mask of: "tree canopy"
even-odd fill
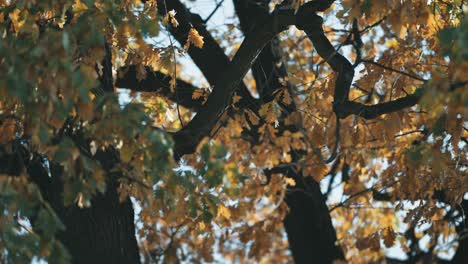
[[[23,263],[42,260],[52,263],[207,263],[219,261],[231,263],[439,263],[468,263],[468,174],[468,107],[468,22],[464,20],[468,7],[464,1],[278,0],[46,0],[42,1],[0,0],[0,262]]]

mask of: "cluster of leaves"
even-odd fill
[[[362,65],[355,68],[359,71],[350,93],[350,100],[370,104],[374,104],[394,100],[416,92],[424,92],[419,105],[371,120],[351,116],[341,121],[340,142],[341,161],[337,160],[346,171],[341,172],[344,194],[340,202],[331,196],[330,201],[339,238],[347,253],[348,260],[358,263],[377,260],[383,256],[379,240],[382,233],[389,228],[401,231],[394,238],[399,240],[399,246],[408,251],[403,221],[410,226],[419,226],[423,223],[431,223],[426,234],[432,239],[423,250],[433,249],[438,243],[439,236],[445,241],[456,231],[446,223],[450,210],[436,202],[442,202],[433,196],[438,191],[445,191],[444,203],[453,208],[462,201],[467,189],[466,176],[466,125],[466,88],[454,89],[454,83],[466,82],[467,63],[465,53],[467,44],[460,41],[466,29],[461,2],[442,3],[436,2],[429,4],[424,1],[344,1],[325,17],[335,16],[351,29],[337,29],[335,25],[325,28],[327,35],[339,47],[343,47],[343,53]],[[287,52],[293,55],[291,70],[294,74],[293,79],[307,97],[303,102],[305,123],[312,128],[309,133],[317,132],[310,136],[316,146],[331,146],[328,140],[333,133],[333,126],[329,120],[332,115],[332,99],[330,78],[326,78],[329,70],[313,52],[313,46],[300,39],[291,39]],[[356,20],[361,30],[363,45],[357,54],[355,45],[350,51],[345,47],[352,33],[351,24]],[[308,59],[315,62],[312,68],[304,65],[304,52]],[[390,194],[381,202],[373,193],[383,193]],[[386,246],[392,246],[387,235],[382,235]],[[359,252],[370,248],[375,254]],[[407,206],[412,202],[420,205]],[[399,214],[407,215],[403,219]]]
[[[120,150],[121,163],[112,170],[122,175],[122,183],[126,184],[122,196],[130,192],[139,199],[148,196],[148,191],[143,192],[139,186],[153,185],[163,175],[172,173],[172,141],[168,136],[150,126],[151,122],[143,105],[134,103],[121,106],[116,95],[100,95],[100,80],[104,79],[103,61],[106,55],[105,42],[111,42],[115,54],[137,54],[148,59],[144,52],[158,57],[143,39],[158,35],[160,25],[154,22],[156,15],[155,3],[150,1],[143,5],[138,1],[78,1],[0,1],[0,70],[5,73],[0,80],[0,145],[2,157],[7,156],[23,155],[21,148],[25,149],[28,156],[19,158],[31,163],[40,158],[38,170],[45,169],[50,171],[53,162],[63,168],[63,205],[68,206],[75,202],[80,206],[90,206],[90,201],[93,196],[106,190],[106,176],[101,166],[94,158],[97,152],[112,146]],[[38,189],[25,170],[18,166],[21,170],[15,179],[8,175],[1,175],[1,247],[2,256],[13,262],[28,262],[33,258],[44,258],[54,263],[65,263],[68,256],[62,245],[53,237],[64,227]],[[9,160],[2,159],[2,168],[16,165]],[[126,58],[119,56],[111,59],[115,62]],[[131,52],[133,48],[139,52]]]
[[[335,118],[333,112],[333,92],[335,75],[320,57],[302,33],[290,31],[281,35],[291,80],[298,90],[294,99],[299,108],[298,112],[288,113],[280,104],[290,104],[288,97],[278,93],[275,100],[263,105],[258,116],[249,111],[223,121],[228,125],[216,135],[216,140],[227,146],[232,158],[236,155],[253,163],[245,167],[237,166],[252,175],[264,168],[286,165],[291,162],[290,153],[307,150],[307,159],[288,166],[301,169],[304,175],[311,175],[317,180],[328,179],[334,194],[329,196],[332,215],[340,243],[345,250],[349,261],[357,263],[377,261],[385,256],[385,250],[380,244],[390,247],[396,245],[409,252],[410,241],[405,234],[408,226],[425,229],[424,234],[431,241],[421,251],[434,250],[435,255],[453,250],[455,229],[447,220],[467,191],[466,172],[466,116],[466,85],[455,88],[459,83],[466,83],[467,62],[465,57],[466,44],[462,40],[466,28],[461,2],[445,3],[428,3],[424,1],[343,1],[325,14],[325,20],[337,17],[340,23],[327,25],[324,30],[334,45],[348,57],[355,60],[358,73],[348,99],[368,105],[390,101],[412,94],[424,93],[419,105],[369,120],[355,116],[340,120],[339,155],[332,167],[325,165],[323,157],[329,155],[337,142]],[[260,144],[252,146],[245,141],[244,128],[260,124]],[[282,115],[286,115],[288,124],[302,123],[303,131],[282,133],[277,126]],[[363,43],[358,54],[351,45],[353,40],[352,24],[356,19]],[[443,201],[435,196],[439,191],[446,192]],[[440,241],[448,241],[449,247],[440,246]],[[256,92],[253,81],[249,88]],[[336,197],[342,191],[341,201]],[[342,183],[337,184],[340,175]]]
[[[161,26],[177,27],[178,23],[173,12],[162,18],[157,16],[156,1],[117,0],[83,1],[0,1],[0,72],[6,73],[0,79],[0,155],[15,155],[15,143],[22,142],[44,157],[44,164],[55,162],[64,168],[64,205],[89,206],[93,196],[106,190],[106,173],[94,157],[101,149],[116,148],[120,161],[110,172],[119,176],[122,199],[130,195],[139,209],[137,227],[143,257],[149,261],[211,262],[217,254],[234,262],[265,261],[288,262],[287,243],[282,232],[282,221],[288,210],[283,201],[287,185],[294,186],[295,181],[280,174],[265,176],[264,170],[286,165],[318,181],[328,179],[332,192],[342,193],[341,201],[337,201],[337,194],[328,196],[339,241],[351,263],[377,261],[384,257],[384,247],[399,246],[409,251],[405,228],[430,223],[422,233],[432,238],[425,250],[437,245],[439,237],[449,239],[455,231],[446,218],[462,199],[467,189],[466,122],[467,90],[456,86],[467,81],[467,26],[460,1],[388,1],[346,0],[336,4],[324,14],[325,21],[338,18],[324,28],[328,37],[338,50],[356,62],[358,73],[348,99],[368,105],[390,101],[415,93],[423,93],[419,105],[370,120],[351,115],[337,123],[333,111],[333,91],[336,75],[301,32],[293,29],[280,35],[290,78],[282,81],[295,86],[295,94],[280,88],[274,95],[274,100],[262,105],[258,113],[244,109],[221,116],[214,138],[200,145],[196,153],[185,157],[178,167],[172,159],[173,141],[156,126],[171,131],[178,129],[192,117],[193,113],[164,98],[148,93],[131,93],[132,102],[121,105],[118,96],[98,93],[106,76],[104,64],[109,55],[105,43],[109,44],[112,53],[111,62],[115,70],[122,65],[137,65],[138,80],[147,78],[146,65],[176,77],[184,73],[176,58],[190,48],[203,48],[204,40],[194,28],[189,31],[184,49],[158,44],[154,40],[161,36]],[[0,175],[0,252],[13,262],[26,262],[35,257],[55,262],[67,261],[67,253],[54,237],[64,227],[23,170],[20,176]],[[229,52],[237,49],[235,28],[217,34]],[[244,132],[257,127],[259,144],[252,144]],[[332,167],[326,164],[324,157],[331,155],[337,144],[339,153]],[[434,197],[439,190],[445,193],[442,206]],[[301,128],[294,131],[280,129],[278,123]],[[305,153],[302,159],[294,162],[292,156],[297,152]],[[297,104],[297,111],[288,112],[284,105]],[[248,87],[253,94],[258,92],[251,78]],[[385,193],[385,201],[377,201],[376,193]],[[358,25],[360,36],[353,31],[353,22]],[[304,1],[292,1],[296,10]],[[191,97],[198,100],[201,92],[197,90]],[[174,77],[170,89],[177,88]],[[28,229],[28,220],[32,222],[33,230]],[[242,98],[234,97],[234,104]]]
[[[7,176],[1,176],[0,181],[0,188],[2,192],[0,199],[1,220],[0,225],[0,251],[2,256],[0,259],[4,262],[26,263],[31,261],[32,257],[41,258],[47,258],[49,261],[57,263],[66,263],[69,259],[69,255],[61,243],[54,237],[56,232],[64,228],[60,220],[52,209],[42,197],[39,190],[36,185],[28,181],[26,177],[21,177],[13,179]],[[33,219],[37,223],[34,227],[34,232],[30,228],[29,219]]]

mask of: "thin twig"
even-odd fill
[[[174,85],[174,89],[177,102],[176,103],[176,108],[178,116],[179,122],[181,123],[181,127],[184,127],[184,125],[181,117],[179,103],[178,105],[179,98],[177,89],[176,84],[177,86],[177,62],[176,53],[171,34],[168,34],[169,39],[173,55],[174,63],[174,67],[173,71],[174,71],[172,78],[173,78]],[[166,14],[168,14],[166,0],[164,0],[164,6]]]
[[[220,6],[223,4],[224,0],[220,0],[222,1],[218,2],[215,8],[210,14],[203,22],[206,23],[210,20],[212,16],[216,13]]]
[[[336,139],[334,147],[331,155],[330,156],[325,162],[327,164],[333,161],[337,156],[340,143],[340,119],[336,114],[336,126],[335,135]]]
[[[383,18],[376,22],[363,28],[360,32],[361,33],[362,33],[368,30],[369,29],[374,27],[378,25],[383,22],[386,18],[386,16],[383,17]]]
[[[399,73],[405,76],[418,80],[423,82],[427,82],[427,80],[411,74],[403,71],[397,70],[392,68],[378,63],[370,60],[362,59],[361,61],[365,63],[367,63],[375,65],[384,69],[387,70],[394,72]]]

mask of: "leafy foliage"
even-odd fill
[[[402,107],[368,118],[359,112],[338,116],[336,92],[345,68],[337,71],[329,60],[323,57],[299,26],[280,33],[278,51],[287,71],[269,95],[253,74],[243,78],[248,91],[260,99],[245,107],[246,96],[238,92],[229,99],[209,133],[193,153],[180,158],[175,146],[182,144],[174,131],[188,127],[196,110],[178,104],[182,97],[201,101],[200,110],[210,104],[208,97],[224,87],[198,88],[188,91],[178,89],[179,81],[189,69],[179,59],[194,50],[205,53],[211,47],[203,32],[192,25],[178,47],[166,33],[182,26],[177,12],[168,9],[162,17],[158,11],[164,1],[112,0],[36,1],[0,0],[0,73],[0,134],[0,260],[13,263],[25,263],[37,258],[54,263],[68,263],[71,256],[59,238],[66,228],[51,197],[37,178],[38,171],[45,171],[49,182],[58,177],[64,193],[59,200],[62,207],[92,208],[94,197],[106,193],[112,179],[117,179],[120,200],[131,197],[137,213],[136,224],[141,256],[148,261],[174,263],[181,261],[189,263],[212,262],[218,257],[234,262],[286,263],[291,261],[282,221],[290,210],[284,200],[303,180],[290,174],[311,177],[322,184],[339,243],[350,263],[377,262],[386,258],[386,248],[401,247],[410,258],[415,251],[429,252],[434,258],[446,253],[453,254],[459,238],[467,234],[458,230],[464,220],[459,208],[468,189],[467,160],[467,83],[468,79],[466,3],[459,1],[388,1],[339,0],[321,14],[324,20],[323,30],[336,51],[349,61],[355,73],[348,101],[365,106],[396,102],[409,97],[418,99],[409,107]],[[240,49],[236,30],[243,25],[233,24],[222,30],[211,30],[212,35],[231,54]],[[135,65],[137,85],[116,90],[115,81],[126,74],[120,68]],[[155,71],[167,75],[153,91],[142,89],[144,81],[156,76]],[[115,163],[109,165],[98,157],[110,151],[118,153]],[[315,1],[292,1],[292,13],[301,15],[301,7]],[[429,238],[427,245],[414,249],[423,236]],[[209,86],[203,81],[193,81],[194,86]],[[272,0],[269,8],[284,7]],[[218,76],[229,76],[220,66]],[[133,90],[124,96],[123,89]],[[63,173],[55,175],[58,166]]]

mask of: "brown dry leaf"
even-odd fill
[[[383,229],[381,233],[382,238],[386,247],[390,248],[391,247],[395,244],[396,236],[396,235],[392,227],[388,227],[384,229]]]

